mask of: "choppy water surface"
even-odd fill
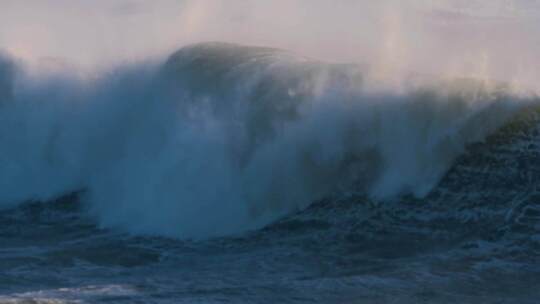
[[[538,303],[540,294],[540,192],[540,121],[536,97],[517,95],[504,86],[465,79],[439,83],[401,93],[364,90],[369,84],[359,66],[322,64],[268,48],[247,48],[226,44],[205,44],[181,49],[160,68],[135,68],[120,72],[79,92],[80,86],[62,78],[49,82],[15,81],[13,66],[6,63],[0,83],[5,93],[0,111],[0,206],[0,302],[27,303],[153,303]],[[81,101],[81,108],[66,101]]]

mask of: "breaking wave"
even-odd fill
[[[87,209],[105,227],[119,228],[130,232],[186,238],[202,238],[233,234],[261,227],[287,214],[302,209],[332,193],[359,192],[381,201],[401,195],[412,194],[418,197],[427,195],[470,144],[481,141],[505,124],[521,109],[536,99],[517,92],[507,85],[491,81],[470,79],[435,80],[427,76],[409,76],[398,86],[378,83],[369,68],[353,64],[333,64],[320,62],[275,49],[219,43],[205,43],[182,48],[161,64],[142,64],[124,67],[94,78],[75,77],[69,73],[50,73],[45,76],[27,73],[7,59],[0,59],[0,207],[6,208],[27,201],[46,201],[69,193],[78,192]]]

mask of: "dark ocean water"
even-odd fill
[[[487,136],[478,141],[464,142],[464,150],[454,156],[441,158],[451,160],[426,195],[414,195],[414,189],[382,199],[368,190],[378,185],[365,182],[366,176],[355,176],[346,188],[325,188],[323,197],[312,190],[295,197],[314,200],[285,208],[278,203],[258,206],[251,214],[276,213],[266,224],[256,228],[232,229],[221,235],[218,230],[224,227],[217,216],[200,216],[221,212],[225,209],[211,205],[192,213],[194,224],[178,226],[179,236],[167,225],[153,222],[171,220],[154,209],[173,211],[157,198],[154,206],[138,203],[145,210],[142,214],[128,208],[117,210],[115,204],[127,199],[115,194],[96,206],[114,214],[117,221],[101,216],[93,202],[92,190],[101,194],[100,185],[79,191],[75,186],[57,199],[41,200],[39,195],[30,195],[24,203],[8,205],[0,211],[0,303],[15,303],[525,303],[540,303],[540,113],[533,103],[514,112]],[[226,48],[225,63],[211,58],[201,63],[199,57],[183,68],[196,95],[211,88],[217,95],[240,76],[225,72],[252,57],[233,55],[241,50]],[[258,121],[255,133],[270,138],[276,134],[260,115],[272,111],[270,121],[286,116],[288,120],[300,115],[289,109],[256,107],[248,118]],[[371,157],[367,166],[363,163],[355,170],[383,176],[388,168],[371,165],[379,159],[374,151],[353,147],[353,156]],[[323,162],[318,171],[308,170],[315,188],[333,179],[348,180]],[[296,100],[296,94],[286,94],[268,84],[269,78],[264,78],[256,90],[263,90],[263,100]],[[235,163],[249,163],[258,141],[247,135]],[[321,67],[301,65],[286,82],[296,81],[296,73],[312,75]],[[200,187],[209,192],[216,191],[218,179],[210,179]],[[218,228],[204,238],[193,230],[214,225]],[[292,188],[271,187],[271,191],[284,191],[271,199],[286,197]],[[203,67],[212,66],[211,73],[193,74],[192,67]],[[334,66],[336,79],[340,79],[343,67]],[[291,159],[281,158],[283,171]],[[486,120],[492,112],[482,112],[481,120]],[[348,168],[351,161],[341,159],[340,171],[344,161]],[[203,178],[194,178],[198,183],[209,177],[203,174]],[[227,196],[216,201],[226,205]],[[406,147],[394,155],[406,154]],[[128,175],[147,171],[126,171]],[[46,185],[48,176],[44,173],[42,182]],[[245,221],[241,216],[231,221]],[[114,187],[122,185],[122,178]]]
[[[54,202],[26,204],[0,213],[1,269],[0,279],[1,301],[19,303],[98,302],[149,303],[381,303],[538,303],[540,292],[536,287],[540,281],[540,196],[537,189],[540,176],[540,151],[536,145],[540,136],[537,127],[537,113],[528,113],[481,144],[471,147],[468,154],[460,158],[438,187],[425,199],[404,198],[388,204],[377,204],[359,195],[321,201],[304,211],[286,218],[264,229],[233,238],[221,238],[205,241],[184,241],[155,237],[137,237],[98,228],[94,220],[87,217],[76,196],[69,196]]]

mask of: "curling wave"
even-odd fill
[[[481,141],[510,120],[519,110],[535,101],[535,97],[525,97],[504,84],[472,79],[436,80],[406,79],[400,88],[375,85],[369,69],[352,64],[329,64],[305,58],[277,49],[242,46],[224,43],[205,43],[182,48],[162,64],[126,67],[92,80],[79,80],[62,73],[44,78],[16,72],[10,61],[0,59],[0,207],[31,200],[45,201],[77,190],[89,210],[105,227],[117,227],[131,232],[187,238],[201,238],[232,234],[261,227],[288,213],[304,208],[332,193],[360,192],[380,201],[409,193],[422,198],[429,193],[469,144]]]

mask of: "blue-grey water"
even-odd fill
[[[98,81],[80,93],[80,84],[60,76],[48,81],[17,78],[12,63],[1,63],[0,89],[5,91],[0,110],[0,303],[539,303],[540,299],[540,118],[536,98],[515,95],[502,85],[493,87],[470,79],[439,83],[407,93],[364,92],[357,87],[367,82],[357,65],[324,65],[277,50],[220,44],[204,44],[180,50],[160,67],[129,67]],[[74,99],[84,106],[72,106]]]

